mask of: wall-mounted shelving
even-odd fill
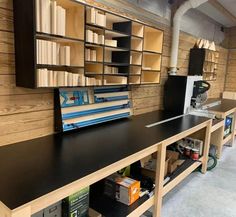
[[[163,40],[163,31],[155,28],[119,15],[81,3],[75,1],[65,0],[58,0],[54,1],[48,0],[43,1],[37,0],[14,0],[15,50],[16,48],[16,82],[17,86],[30,88],[47,87],[62,87],[112,85],[121,85],[150,83],[157,84],[160,80],[161,56]],[[151,77],[147,71],[153,72]]]
[[[217,77],[217,73],[218,63],[219,54],[218,52],[202,48],[194,48],[190,50],[189,72],[189,75],[202,75],[204,80],[209,81],[215,81]]]

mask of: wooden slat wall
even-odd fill
[[[53,94],[51,90],[43,89],[34,90],[16,87],[15,82],[14,53],[13,26],[12,0],[0,0],[0,121],[0,146],[16,142],[34,138],[54,133],[53,125]],[[168,26],[160,25],[159,27],[165,30],[165,36],[163,51],[163,59],[161,85],[151,85],[137,86],[132,88],[133,105],[134,109],[134,114],[139,114],[160,109],[162,108],[163,94],[163,85],[167,78],[167,68],[169,63],[170,53],[171,31]],[[194,44],[196,40],[194,37],[181,33],[179,55],[180,53],[179,60],[180,74],[187,74],[189,50]],[[224,76],[226,63],[227,50],[219,47],[222,57],[220,71],[220,78],[213,85],[211,92],[211,96],[219,96],[223,89]]]
[[[229,29],[229,47],[228,66],[226,78],[225,89],[227,91],[236,91],[236,27]]]
[[[12,4],[12,0],[0,0],[0,146],[15,142],[34,138],[50,134],[54,132],[53,125],[53,95],[51,90],[34,90],[16,87],[15,82],[14,55],[14,48],[13,19]]]

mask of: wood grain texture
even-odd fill
[[[46,89],[37,89],[35,90],[17,87],[15,85],[15,67],[14,54],[13,23],[12,0],[0,0],[0,114],[1,118],[0,131],[1,138],[0,145],[4,145],[50,134],[54,132],[53,127],[53,95],[52,90]],[[164,30],[163,55],[161,71],[161,85],[150,85],[136,86],[132,87],[132,102],[135,115],[158,110],[163,108],[163,90],[164,84],[167,78],[167,73],[170,60],[171,38],[172,33],[170,27],[165,24],[156,22],[156,27]],[[189,51],[194,45],[197,38],[181,32],[180,36],[179,59],[178,64],[179,70],[178,74],[187,75],[188,71]],[[228,50],[217,46],[220,53],[219,70],[217,82],[212,82],[212,87],[210,93],[210,97],[218,97],[223,90]],[[230,52],[230,66],[228,69],[230,73],[228,85],[229,88],[235,88],[233,81],[236,77],[233,73],[236,67],[236,62],[235,60],[236,52]],[[89,0],[88,2],[105,8],[107,7]],[[232,31],[233,35],[236,31]],[[149,24],[154,24],[153,22]]]
[[[235,92],[236,90],[236,49],[235,51],[236,45],[236,27],[232,27],[234,28],[229,29],[229,47],[228,64],[226,77],[225,90],[226,91],[231,91]]]

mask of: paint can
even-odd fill
[[[191,158],[194,160],[199,160],[199,150],[197,149],[192,149],[191,152]]]
[[[187,146],[188,147],[185,147],[184,151],[184,155],[190,157],[191,155],[191,147]]]

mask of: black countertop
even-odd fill
[[[22,205],[72,182],[142,150],[171,137],[209,120],[210,119],[206,118],[188,115],[156,126],[151,128],[145,128],[146,125],[169,118],[175,115],[159,111],[137,116],[100,125],[82,129],[78,131],[64,134],[57,134],[2,147],[0,149],[0,199],[9,209],[14,209]]]
[[[209,111],[221,112],[224,113],[233,109],[236,108],[236,100],[222,99],[210,99],[205,103],[208,104],[212,103],[216,101],[221,101],[221,104],[208,108]]]

